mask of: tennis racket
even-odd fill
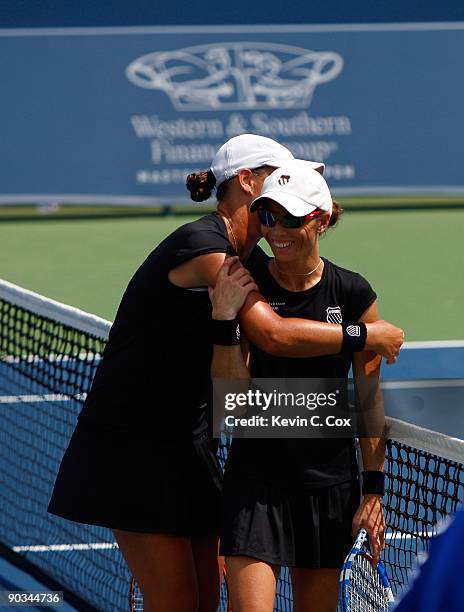
[[[351,550],[347,556],[342,568],[339,586],[339,600],[337,612],[383,612],[389,610],[389,603],[394,601],[384,566],[380,560],[374,568],[373,558],[370,552],[367,533],[365,529],[361,529]]]
[[[134,577],[132,576],[130,580],[129,593],[129,608],[130,612],[143,612],[144,608],[143,601],[143,596],[140,590]],[[226,569],[224,565],[223,574],[223,590],[221,594],[221,599],[224,598],[227,600],[226,607],[227,612],[232,612],[230,601],[228,595],[226,575]]]

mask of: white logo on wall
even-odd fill
[[[337,306],[335,307],[329,307],[326,309],[327,317],[327,322],[331,323],[340,324],[342,323],[342,317],[341,308]]]
[[[343,67],[343,59],[339,54],[329,51],[313,51],[298,47],[269,43],[259,43],[247,42],[204,45],[170,51],[154,52],[140,57],[132,62],[126,69],[127,78],[138,87],[163,91],[169,96],[174,107],[179,111],[264,109],[308,108],[317,85],[334,80],[340,73]]]

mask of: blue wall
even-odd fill
[[[455,21],[464,20],[464,6],[460,0],[368,0],[293,0],[287,4],[279,0],[262,2],[243,0],[208,2],[201,0],[172,0],[168,1],[146,0],[2,0],[0,11],[0,27],[44,27],[67,26],[126,25],[260,24],[265,23],[361,23],[384,22]]]
[[[83,202],[178,202],[185,198],[184,176],[192,170],[207,168],[215,149],[227,138],[248,131],[273,137],[290,147],[295,156],[325,161],[331,189],[346,194],[464,194],[461,166],[464,139],[462,59],[464,54],[464,4],[447,0],[443,2],[365,0],[356,2],[292,2],[284,6],[276,0],[261,4],[238,0],[235,4],[220,2],[215,9],[199,2],[108,1],[66,0],[3,0],[0,12],[0,69],[2,88],[0,99],[0,203],[40,201]],[[293,23],[297,26],[260,25],[265,24]],[[223,28],[208,24],[230,24]]]

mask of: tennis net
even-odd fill
[[[0,552],[19,563],[23,562],[31,572],[50,579],[50,584],[59,585],[79,610],[125,611],[128,605],[129,574],[109,531],[99,527],[75,524],[47,514],[46,509],[59,465],[76,423],[76,419],[100,359],[111,323],[0,280]],[[439,519],[453,511],[464,496],[464,442],[389,418],[390,435],[386,465],[388,491],[385,500],[388,531],[384,561],[395,592],[407,582],[417,554],[425,549]],[[275,610],[291,610],[291,588],[287,569],[282,569]],[[221,461],[226,457],[227,444],[222,444],[219,450]]]

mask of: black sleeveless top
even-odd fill
[[[212,213],[179,228],[166,238],[147,258],[133,276],[122,298],[106,347],[84,406],[79,418],[113,425],[143,427],[149,426],[154,434],[175,439],[201,431],[206,427],[205,412],[210,391],[210,369],[212,356],[211,321],[211,304],[206,287],[187,289],[177,287],[169,281],[168,274],[171,269],[199,255],[216,252],[235,253],[229,242],[224,223],[218,213]]]
[[[244,477],[290,486],[314,488],[341,483],[352,479],[357,471],[353,440],[347,439],[331,439],[234,439],[227,467],[228,471]],[[307,290],[298,292],[289,291],[278,284],[268,269],[270,258],[257,246],[247,264],[263,295],[278,314],[283,317],[296,317],[335,323],[357,321],[377,297],[368,282],[360,275],[337,266],[324,258],[324,270],[319,283]],[[251,344],[251,375],[256,378],[347,378],[351,366],[352,354],[344,352],[339,354],[312,358],[287,358],[270,355]]]

